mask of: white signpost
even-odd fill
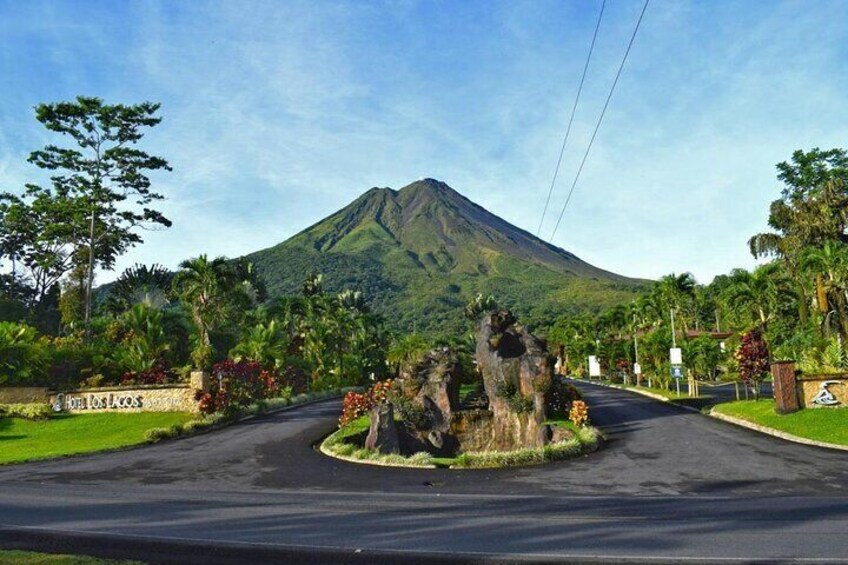
[[[682,352],[681,348],[674,347],[670,349],[670,361],[672,365],[683,365],[682,356]]]
[[[593,355],[588,357],[589,367],[589,373],[590,379],[593,377],[601,378],[601,369],[600,364],[596,356]]]
[[[683,365],[682,352],[681,348],[673,347],[670,350],[671,376],[675,380],[677,393],[679,396],[680,392],[680,381],[683,377]]]

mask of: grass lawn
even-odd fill
[[[775,402],[769,398],[757,401],[740,401],[718,404],[713,408],[717,412],[742,419],[800,437],[835,444],[848,445],[848,408],[816,408],[804,409],[788,415],[780,415],[775,412]]]
[[[124,561],[106,560],[90,557],[77,556],[57,554],[49,554],[24,551],[10,550],[0,550],[0,563],[7,565],[122,565],[141,565],[141,562],[135,561]]]
[[[105,412],[90,414],[57,414],[44,421],[32,421],[14,418],[0,418],[0,465],[112,449],[146,442],[145,432],[152,428],[165,427],[185,423],[193,418],[193,414],[166,412],[158,413],[152,412],[128,413]]]

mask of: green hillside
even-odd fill
[[[296,293],[309,272],[322,272],[327,290],[361,289],[394,328],[432,333],[454,332],[463,327],[462,308],[477,292],[494,295],[501,305],[511,308],[530,323],[545,324],[564,312],[599,309],[632,299],[645,283],[593,267],[570,253],[549,244],[495,216],[437,180],[424,179],[397,191],[387,188],[372,188],[345,208],[278,245],[247,255],[266,279],[271,295]]]

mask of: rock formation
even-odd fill
[[[375,449],[384,454],[397,453],[400,451],[400,445],[398,431],[394,419],[394,414],[393,405],[389,402],[384,402],[374,407],[371,412],[369,431],[365,441],[365,447],[369,449]]]
[[[548,353],[545,343],[526,331],[507,310],[488,314],[481,322],[477,332],[476,355],[477,368],[482,375],[483,390],[470,395],[472,402],[461,405],[459,396],[462,368],[454,351],[449,348],[440,348],[429,351],[418,365],[400,375],[396,381],[394,402],[385,402],[372,410],[370,430],[365,445],[385,453],[399,450],[410,453],[422,450],[441,456],[450,456],[469,451],[505,451],[541,446],[564,439],[563,432],[545,425],[547,407],[553,393],[553,359]],[[397,424],[392,420],[396,409],[404,422]]]
[[[551,436],[542,429],[546,416],[546,395],[550,390],[553,378],[553,368],[552,361],[544,342],[534,336],[521,326],[510,312],[502,310],[488,315],[481,322],[477,333],[476,354],[478,368],[482,374],[485,390],[489,398],[489,407],[493,415],[493,446],[500,451],[545,445]]]

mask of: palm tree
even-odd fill
[[[343,308],[355,311],[360,314],[365,314],[369,313],[370,309],[364,296],[361,291],[344,290],[337,295],[338,304]]]
[[[816,299],[818,307],[823,319],[827,320],[828,314],[831,310],[830,303],[832,303],[839,318],[839,326],[843,337],[848,336],[848,246],[838,241],[828,240],[819,248],[807,248],[802,252],[801,261],[801,268],[812,276],[816,282]]]
[[[121,322],[127,332],[128,336],[124,341],[124,347],[119,350],[119,355],[123,363],[132,371],[139,372],[148,370],[158,362],[162,361],[165,354],[171,347],[169,338],[164,327],[162,311],[142,303],[134,306],[121,317]]]
[[[141,264],[136,264],[124,271],[111,287],[106,303],[106,308],[115,315],[128,311],[136,304],[143,304],[158,309],[168,304],[168,291],[171,287],[173,276],[168,270],[158,264],[154,264],[149,267]]]
[[[192,355],[197,368],[202,369],[207,367],[212,358],[212,349],[210,331],[225,319],[228,304],[239,285],[238,278],[223,256],[210,261],[205,254],[196,258],[183,261],[180,265],[181,270],[174,279],[174,287],[181,300],[189,309],[198,334],[198,343]]]
[[[258,362],[265,367],[280,368],[286,359],[286,339],[273,319],[266,324],[258,324],[251,328],[238,344],[230,351],[230,355],[236,360],[247,359]]]
[[[727,300],[732,307],[741,312],[747,312],[750,321],[763,330],[767,329],[768,324],[776,317],[781,301],[795,299],[796,295],[791,289],[790,281],[786,277],[778,263],[773,262],[758,267],[752,272],[742,269],[736,269],[731,272],[730,281],[725,291]]]

